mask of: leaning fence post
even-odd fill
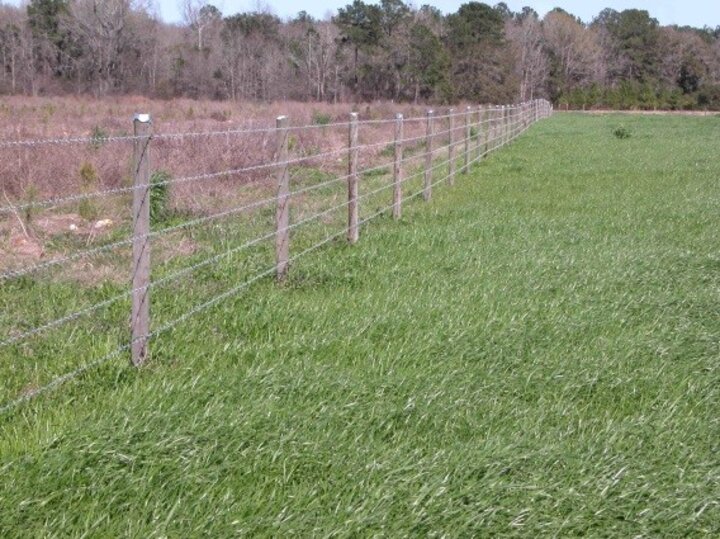
[[[150,183],[150,163],[151,117],[147,114],[136,114],[133,119],[134,143],[133,235],[132,251],[133,259],[131,331],[131,358],[133,365],[140,366],[145,362],[148,356],[150,301],[149,293],[150,277],[150,198],[151,194]]]
[[[432,194],[432,175],[433,131],[433,110],[428,110],[426,117],[426,144],[425,163],[424,180],[423,199],[426,201],[430,201]]]
[[[393,207],[392,212],[394,220],[400,219],[402,214],[402,171],[403,149],[403,115],[399,112],[396,116],[394,139],[394,153],[393,176]]]
[[[354,112],[350,113],[349,124],[348,147],[349,154],[348,159],[348,223],[347,238],[349,243],[353,244],[357,242],[359,238],[358,211],[358,177],[357,173],[358,159],[358,114]]]
[[[276,254],[276,277],[279,282],[284,281],[287,277],[289,258],[289,208],[290,200],[288,154],[288,117],[281,116],[276,119],[277,141],[276,162],[278,167],[277,172],[277,196],[276,219],[276,236],[275,240]]]
[[[456,170],[455,145],[455,116],[454,118],[455,109],[452,108],[448,109],[449,131],[448,160],[449,167],[448,170],[448,183],[454,186]]]

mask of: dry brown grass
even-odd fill
[[[346,168],[347,126],[319,125],[346,122],[350,111],[358,112],[361,120],[392,119],[398,111],[408,117],[423,117],[425,107],[381,103],[356,105],[285,102],[263,104],[186,100],[157,101],[141,97],[99,99],[70,97],[54,98],[5,97],[0,100],[0,182],[3,194],[1,206],[18,205],[129,186],[132,181],[132,140],[103,140],[132,134],[132,116],[138,112],[152,114],[155,134],[217,133],[211,136],[157,137],[152,144],[152,170],[164,170],[174,180],[210,173],[219,173],[273,162],[276,143],[274,133],[216,134],[225,131],[273,127],[277,116],[289,116],[291,126],[315,125],[312,129],[292,130],[290,136],[290,158],[309,157],[301,166],[333,174],[345,174]],[[0,248],[4,253],[2,268],[21,266],[29,261],[59,255],[44,248],[52,238],[72,232],[85,245],[96,245],[102,237],[93,227],[100,219],[112,219],[112,230],[129,222],[130,195],[126,192],[118,195],[91,199],[83,204],[76,202],[0,215]],[[189,216],[208,215],[273,195],[273,168],[261,170],[173,184],[170,190],[170,207]],[[393,138],[393,123],[361,125],[360,144],[379,144],[360,152],[360,168],[374,166],[391,159],[388,153],[380,155]],[[96,142],[42,143],[27,145],[2,145],[7,142],[75,138],[96,138]],[[424,133],[424,121],[406,122],[405,137],[417,137]],[[335,152],[332,156],[314,158],[310,156]],[[296,178],[295,189],[302,180]]]
[[[132,134],[132,115],[137,112],[152,113],[155,133],[201,133],[273,126],[278,115],[288,115],[292,125],[313,125],[320,115],[332,123],[346,121],[348,113],[354,109],[360,113],[361,120],[391,118],[395,112],[402,111],[408,116],[420,116],[425,112],[421,107],[399,106],[389,103],[377,103],[357,106],[287,102],[264,104],[182,100],[156,101],[140,97],[97,100],[85,98],[33,98],[7,97],[0,100],[0,117],[3,125],[0,141],[37,140],[72,137],[121,136]],[[132,141],[109,141],[96,144],[80,143],[1,147],[0,184],[9,197],[18,203],[128,185],[130,179]],[[156,140],[153,144],[153,169],[167,170],[174,178],[241,168],[272,161],[275,144],[273,135],[254,134]],[[346,128],[328,128],[293,131],[291,139],[292,155],[301,156],[337,150],[347,143]],[[227,180],[178,187],[172,195],[178,204],[197,211],[193,200],[199,195],[219,189],[224,192]],[[391,140],[391,126],[365,126],[361,132],[361,143],[373,143],[383,139]],[[232,179],[234,184],[266,178],[268,173],[255,173]],[[421,123],[405,127],[409,137],[420,131]],[[337,167],[337,159],[312,164]],[[93,171],[90,181],[84,178],[81,169]]]

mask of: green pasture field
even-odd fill
[[[268,277],[180,323],[151,341],[152,355],[147,368],[132,370],[126,353],[0,416],[0,537],[233,537],[237,536],[400,537],[592,537],[720,537],[720,117],[555,114],[457,179],[456,186],[436,185],[431,203],[410,200],[399,223],[386,214],[364,225],[358,245],[348,246],[341,237],[293,262],[288,283],[279,287]],[[1,406],[110,350],[126,338],[128,302],[124,299],[104,311],[0,351]],[[113,279],[85,287],[72,275],[60,279],[22,278],[2,283],[0,328],[19,330],[11,313],[23,304],[22,329],[123,292],[127,284]],[[226,256],[187,279],[153,291],[153,325],[158,328],[273,263],[270,244]],[[192,233],[187,257],[169,257],[156,276],[225,251],[272,225],[271,207],[249,219],[228,220]],[[291,256],[340,226],[343,210],[293,237]],[[362,215],[370,216],[390,202],[389,190],[365,202]],[[384,171],[364,176],[362,190],[389,180]],[[318,194],[307,195],[308,212],[322,208]],[[306,183],[326,179],[320,172],[304,171]],[[342,204],[342,184],[327,197]]]

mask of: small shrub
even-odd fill
[[[99,182],[99,176],[94,166],[91,163],[85,162],[81,166],[79,172],[81,183],[81,188],[83,193],[89,193],[96,190]],[[84,199],[79,202],[78,212],[81,217],[86,220],[93,220],[97,219],[99,212],[94,202],[89,199]]]
[[[91,132],[90,140],[90,145],[92,148],[97,150],[101,147],[108,137],[108,135],[100,126],[95,126]]]
[[[625,126],[622,125],[613,130],[613,134],[616,138],[621,139],[626,139],[631,137],[631,133],[630,132]]]
[[[394,144],[389,144],[380,151],[379,155],[382,157],[389,157],[394,156],[395,151],[395,147]]]
[[[312,124],[317,125],[328,125],[332,122],[332,118],[329,113],[325,113],[318,111],[314,111],[312,115]]]
[[[151,186],[150,191],[150,217],[151,223],[156,223],[164,221],[170,216],[169,203],[169,185],[167,182],[171,179],[171,175],[166,171],[161,170],[155,172],[151,175],[150,182]]]
[[[79,172],[82,184],[83,189],[91,188],[96,186],[98,181],[98,175],[96,169],[91,163],[85,162],[81,166]]]
[[[99,215],[99,212],[96,206],[92,201],[87,199],[84,199],[80,201],[78,208],[78,213],[80,217],[88,221],[93,221],[97,219]]]
[[[292,151],[297,148],[299,142],[297,136],[291,134],[288,138],[288,151]]]
[[[23,212],[23,217],[26,225],[30,226],[35,215],[37,211],[37,208],[31,205],[38,200],[39,194],[38,189],[34,185],[30,185],[32,186],[27,187],[24,193],[23,201],[26,206]]]

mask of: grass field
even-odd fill
[[[134,372],[123,358],[0,418],[0,536],[182,537],[275,536],[571,536],[664,537],[720,535],[720,164],[720,118],[559,115],[545,121],[459,179],[456,186],[437,188],[431,204],[409,204],[400,224],[384,217],[366,226],[358,246],[333,245],[297,262],[286,287],[263,281],[153,341],[153,363]],[[229,288],[237,278],[229,262],[206,277]],[[197,301],[191,290],[178,289],[176,309],[181,312]],[[622,123],[631,136],[623,140],[612,134]]]

